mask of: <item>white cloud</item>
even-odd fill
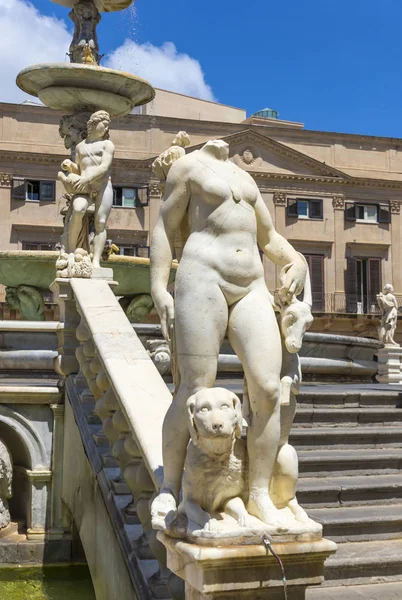
[[[23,93],[15,84],[16,76],[20,70],[28,66],[40,63],[53,62],[64,62],[71,40],[71,35],[64,22],[55,18],[42,15],[32,4],[23,0],[0,0],[0,101],[5,102],[20,102],[27,99],[38,101],[36,98]]]
[[[186,54],[179,53],[172,42],[166,42],[159,48],[150,43],[138,44],[132,40],[126,39],[124,44],[108,55],[104,63],[108,67],[125,71],[140,76],[147,80],[155,87],[164,89],[208,100],[215,100],[212,90],[205,80],[204,75],[199,61]]]
[[[72,32],[64,21],[41,14],[35,6],[27,0],[0,0],[0,102],[21,102],[28,99],[35,101],[39,100],[22,92],[16,85],[15,80],[19,71],[34,64],[52,62],[64,62],[71,42]],[[108,55],[102,64],[117,69],[126,71],[145,78],[153,85],[157,87],[209,100],[215,100],[210,86],[206,83],[200,62],[184,53],[179,53],[173,43],[167,42],[158,48],[150,43],[138,44],[128,38],[123,44]]]

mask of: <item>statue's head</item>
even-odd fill
[[[5,298],[6,304],[12,309],[16,309],[17,311],[20,307],[20,301],[19,301],[17,288],[7,287],[6,288],[6,293]]]
[[[394,291],[394,289],[392,285],[390,284],[386,284],[384,287],[384,293],[386,294],[395,292]]]
[[[218,159],[223,160],[227,160],[229,157],[229,145],[225,141],[221,140],[210,140],[205,144],[203,148],[213,153]]]
[[[92,114],[90,118],[87,123],[88,137],[99,139],[109,139],[109,128],[111,121],[110,114],[103,110],[99,110]]]
[[[172,145],[180,146],[180,147],[184,148],[188,146],[191,142],[189,135],[184,131],[179,131],[172,142]]]

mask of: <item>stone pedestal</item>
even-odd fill
[[[396,384],[402,384],[402,346],[386,345],[385,347],[380,349],[377,354],[378,358],[378,371],[376,377],[377,381],[381,383]]]
[[[225,547],[204,547],[171,538],[159,531],[158,538],[167,548],[167,567],[185,581],[185,596],[186,600],[259,600],[281,600],[285,598],[280,566],[272,554],[263,544]],[[304,600],[307,586],[321,585],[323,581],[324,560],[336,551],[336,543],[325,539],[311,542],[291,542],[274,544],[273,548],[280,557],[284,566],[287,583],[288,600]]]

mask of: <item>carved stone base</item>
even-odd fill
[[[378,358],[378,372],[376,376],[377,381],[381,383],[393,384],[395,385],[402,384],[402,346],[386,345],[385,347],[380,349],[377,354]]]
[[[101,279],[111,281],[113,281],[113,269],[111,268],[97,267],[99,268],[92,268],[91,280],[92,279]]]
[[[277,561],[263,544],[220,548],[203,547],[170,538],[159,531],[158,538],[167,548],[167,567],[185,581],[186,600],[262,600],[283,600],[284,594],[281,570]],[[330,540],[322,539],[315,542],[293,542],[274,544],[273,548],[282,560],[287,581],[288,595],[292,600],[304,600],[307,587],[321,584],[324,580],[323,573],[325,559],[336,551],[336,544]]]

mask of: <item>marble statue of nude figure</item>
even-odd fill
[[[251,417],[247,439],[247,450],[249,458],[248,512],[272,527],[282,528],[281,515],[269,496],[269,484],[272,476],[280,439],[280,379],[282,359],[281,338],[270,295],[265,283],[259,248],[276,264],[286,268],[280,295],[285,302],[302,292],[308,267],[302,257],[274,228],[270,214],[252,177],[230,161],[228,144],[220,139],[206,143],[202,148],[181,158],[171,167],[167,180],[160,216],[154,231],[151,250],[151,284],[153,299],[159,315],[164,336],[169,339],[171,326],[174,322],[175,339],[180,385],[165,418],[163,429],[164,482],[159,494],[152,503],[152,514],[162,518],[176,509],[189,437],[187,422],[186,400],[200,389],[213,387],[216,379],[219,349],[226,333],[234,350],[242,362],[247,380]],[[175,231],[184,219],[188,220],[190,231],[177,272],[174,301],[167,289]]]

